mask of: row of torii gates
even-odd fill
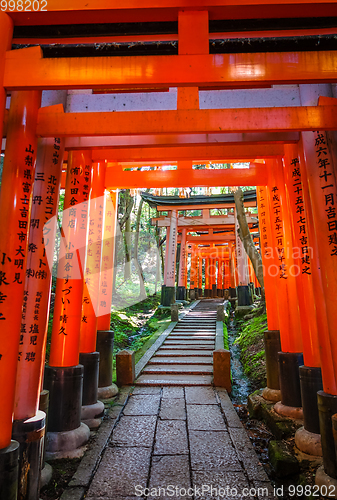
[[[56,454],[65,442],[77,448],[88,439],[89,430],[81,421],[81,390],[97,362],[96,342],[111,343],[110,321],[113,257],[113,239],[116,223],[116,192],[117,188],[215,186],[256,186],[268,319],[266,342],[268,381],[266,397],[278,399],[280,378],[281,401],[276,410],[298,416],[303,407],[305,436],[297,439],[298,447],[309,437],[319,443],[321,431],[324,467],[316,481],[336,480],[337,467],[333,435],[334,415],[337,411],[337,337],[335,333],[337,321],[336,292],[337,283],[336,144],[337,115],[336,110],[337,53],[333,50],[279,52],[212,53],[213,38],[254,37],[254,29],[247,33],[210,32],[211,22],[237,19],[242,24],[255,19],[303,18],[304,25],[291,30],[292,36],[319,36],[320,28],[308,28],[305,19],[317,17],[317,2],[300,0],[295,4],[281,0],[267,4],[242,1],[206,0],[202,1],[164,0],[159,5],[150,0],[117,2],[51,0],[40,2],[34,1],[37,12],[27,12],[20,3],[0,14],[0,131],[5,152],[0,201],[1,224],[0,243],[0,395],[0,500],[17,498],[17,459],[21,449],[20,498],[37,498],[38,476],[32,471],[26,475],[22,464],[23,450],[33,442],[38,464],[45,424],[45,415],[37,410],[44,370],[45,386],[50,392],[49,451]],[[71,44],[130,42],[151,45],[152,50],[164,40],[177,40],[177,53],[130,55],[44,57],[40,45]],[[51,284],[50,260],[55,240],[57,211],[63,164],[67,163],[61,254],[59,260],[49,365],[43,370]],[[192,163],[233,163],[239,161],[250,162],[250,169],[192,169]],[[176,170],[131,171],[145,162],[174,162]],[[318,3],[323,19],[337,15],[337,2]],[[119,24],[136,26],[137,34],[118,31]],[[98,38],[97,26],[107,25],[112,29]],[[272,359],[279,350],[279,375]],[[38,46],[12,49],[12,43]],[[146,23],[155,23],[160,29],[151,32]],[[91,394],[87,406],[99,405]],[[83,26],[92,26],[92,32],[83,34]]]
[[[190,299],[197,299],[203,297],[214,297],[235,298],[238,291],[238,306],[247,306],[252,303],[253,295],[260,292],[260,286],[258,282],[251,262],[238,235],[238,223],[234,208],[234,199],[233,195],[196,196],[182,200],[163,196],[153,196],[142,192],[143,199],[160,212],[167,212],[168,215],[152,219],[152,224],[157,226],[166,228],[166,249],[165,256],[164,277],[161,302],[163,306],[168,306],[178,300],[183,300],[187,298],[187,290]],[[246,193],[244,207],[257,207],[255,190]],[[257,226],[257,218],[247,212],[246,217],[248,226],[252,228]],[[183,215],[186,210],[201,210],[201,216],[189,216]],[[223,215],[210,215],[213,209],[221,210],[225,209],[227,213]],[[259,244],[259,234],[252,229],[252,235],[257,247]],[[179,266],[178,271],[176,266],[177,254],[179,258]]]

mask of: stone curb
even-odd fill
[[[90,484],[92,478],[99,464],[103,452],[107,445],[112,433],[118,422],[121,414],[128,400],[129,395],[133,388],[133,386],[121,388],[114,405],[109,411],[108,415],[108,419],[103,421],[97,433],[95,442],[90,449],[86,452],[77,469],[66,489],[61,496],[59,500],[82,500]]]
[[[223,326],[223,322],[221,321],[216,321],[216,327],[215,346],[215,350],[222,349],[224,349],[224,341]]]

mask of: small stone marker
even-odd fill
[[[230,394],[231,390],[230,353],[228,350],[222,349],[218,349],[213,352],[213,382],[214,386],[218,387],[222,387],[226,389]]]
[[[225,318],[224,310],[224,306],[225,305],[221,304],[217,306],[217,321],[221,321],[223,322]]]
[[[174,322],[178,322],[179,318],[179,315],[178,304],[172,304],[171,307],[171,321]]]
[[[135,351],[123,350],[118,352],[116,356],[116,365],[117,385],[119,386],[130,385],[134,383],[135,377]]]

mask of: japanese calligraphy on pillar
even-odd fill
[[[29,235],[27,264],[25,282],[24,302],[22,318],[19,357],[19,361],[36,362],[40,364],[47,326],[51,283],[51,270],[48,264],[45,245],[54,248],[55,236],[55,228],[48,224],[51,218],[56,214],[58,203],[64,145],[60,138],[51,139],[39,141],[38,148],[37,165],[35,177]],[[38,372],[35,378],[39,376]]]
[[[88,223],[88,202],[91,185],[91,153],[86,151],[71,151],[68,156],[68,166],[63,216],[62,221],[61,239],[58,266],[52,336],[50,356],[50,366],[72,366],[78,364],[80,331],[84,273],[86,258],[86,243]]]
[[[291,160],[291,164],[292,170],[291,170],[293,185],[292,183],[294,196],[292,198],[294,206],[294,210],[296,214],[296,228],[298,235],[298,239],[301,246],[301,254],[300,258],[301,264],[301,270],[302,274],[311,274],[311,270],[310,251],[308,243],[308,236],[306,218],[305,210],[302,191],[301,173],[299,163],[299,159],[296,157]]]
[[[167,271],[166,278],[166,285],[172,287],[174,286],[175,280],[175,266],[176,258],[177,236],[177,213],[174,209],[171,214],[171,218],[170,233],[167,252],[168,251]]]
[[[113,280],[114,260],[115,244],[117,204],[118,196],[117,191],[105,191],[105,198],[104,211],[105,209],[103,238],[102,257],[100,280],[100,286],[98,308],[98,317],[106,316],[106,323],[104,327],[102,325],[99,329],[110,329],[110,319],[112,296]]]
[[[273,214],[272,221],[274,227],[276,242],[276,247],[277,257],[279,261],[279,279],[287,279],[287,269],[285,255],[284,235],[282,213],[280,201],[279,189],[276,185],[271,188],[271,205]]]
[[[262,256],[266,257],[266,258],[270,257],[271,251],[271,246],[268,240],[267,221],[266,203],[267,203],[266,199],[265,188],[261,187],[257,187],[259,202],[259,220],[260,236],[261,252]]]
[[[27,245],[29,230],[30,204],[32,189],[32,184],[35,172],[36,154],[36,147],[31,144],[26,144],[23,154],[23,161],[22,176],[13,187],[13,195],[16,199],[14,210],[16,214],[17,219],[11,233],[11,238],[13,250],[10,254],[6,251],[1,253],[0,288],[0,321],[10,320],[4,311],[1,306],[6,304],[12,294],[16,294],[15,285],[23,285],[24,281],[24,274],[26,265],[27,253]]]
[[[333,170],[330,154],[328,147],[326,134],[317,131],[315,134],[315,146],[318,169],[317,174],[319,183],[324,196],[326,219],[328,234],[328,242],[331,249],[330,256],[337,256],[337,224],[336,205],[337,201],[336,197],[337,195],[336,182]]]

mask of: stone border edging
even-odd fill
[[[110,410],[108,414],[110,418],[103,421],[97,433],[95,442],[90,449],[86,452],[73,476],[69,482],[67,487],[61,495],[60,500],[82,500],[90,485],[93,476],[100,462],[103,451],[107,446],[112,433],[118,422],[122,412],[128,400],[129,394],[133,390],[133,386],[122,388],[118,394],[116,403]],[[110,419],[114,419],[113,425]]]
[[[223,322],[221,321],[216,321],[216,327],[215,346],[215,350],[222,349],[224,349],[224,341],[223,326]]]

